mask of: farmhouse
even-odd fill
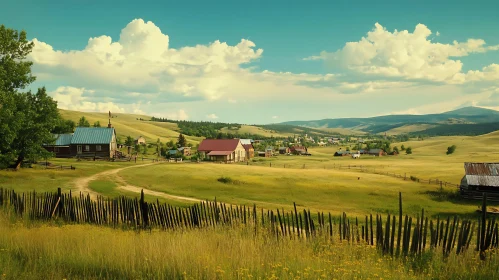
[[[113,157],[117,149],[115,128],[110,127],[77,127],[72,137],[70,147],[70,152],[71,156],[85,156],[108,157]]]
[[[251,143],[249,144],[242,144],[246,152],[246,158],[249,159],[254,158],[255,154],[253,153],[255,153],[253,145]]]
[[[146,145],[146,139],[142,136],[138,136],[140,137],[136,138],[134,143],[136,144],[134,145]]]
[[[464,163],[465,175],[462,179],[460,188],[462,193],[468,191],[495,192],[499,192],[499,163],[473,163],[468,162]]]
[[[239,139],[204,139],[200,144],[198,150],[201,159],[205,159],[218,162],[241,162],[246,160],[246,151]]]
[[[70,134],[55,134],[53,135],[55,139],[55,143],[51,144],[44,145],[44,148],[49,152],[50,152],[54,153],[56,158],[66,158],[71,157],[70,146],[73,135],[72,133]]]

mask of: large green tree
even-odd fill
[[[89,122],[85,117],[86,116],[82,116],[79,120],[78,123],[78,127],[90,127],[90,123]]]
[[[179,134],[177,145],[179,147],[185,147],[187,144],[186,138],[182,135],[184,134]]]
[[[39,88],[36,94],[20,92],[36,79],[31,73],[32,62],[25,59],[35,45],[27,40],[26,31],[19,32],[1,25],[0,30],[0,167],[11,165],[17,169],[25,159],[36,159],[48,155],[41,145],[55,141],[51,133],[59,123],[61,119],[57,109],[57,103],[47,95],[45,88]]]

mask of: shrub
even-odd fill
[[[418,178],[414,176],[410,176],[410,179],[413,181],[417,182],[420,180]]]
[[[406,150],[406,154],[409,154],[407,155],[412,154],[412,148],[410,147],[408,147],[404,150]]]
[[[217,181],[218,181],[225,184],[231,184],[233,182],[232,178],[228,177],[225,177],[223,176],[217,179]]]
[[[455,149],[457,148],[456,145],[451,145],[453,146],[449,146],[447,149],[447,150],[446,154],[449,155],[453,153],[454,153]]]

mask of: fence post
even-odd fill
[[[440,183],[440,190],[443,191],[443,185],[441,180]]]

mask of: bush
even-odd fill
[[[223,177],[223,176],[217,179],[217,181],[218,181],[225,184],[231,184],[233,182],[232,178],[228,177]]]
[[[412,148],[411,147],[407,147],[405,150],[407,155],[408,153],[408,155],[411,154],[412,154]]]
[[[454,145],[453,145],[449,147],[448,146],[446,154],[449,155],[453,153],[454,153],[454,152],[457,147]]]
[[[410,176],[410,179],[413,181],[417,182],[420,180],[418,178],[414,176]]]
[[[227,184],[239,185],[243,184],[243,182],[238,180],[233,180],[233,179],[229,177],[225,177],[223,176],[219,178],[218,177],[217,181],[222,183]]]

